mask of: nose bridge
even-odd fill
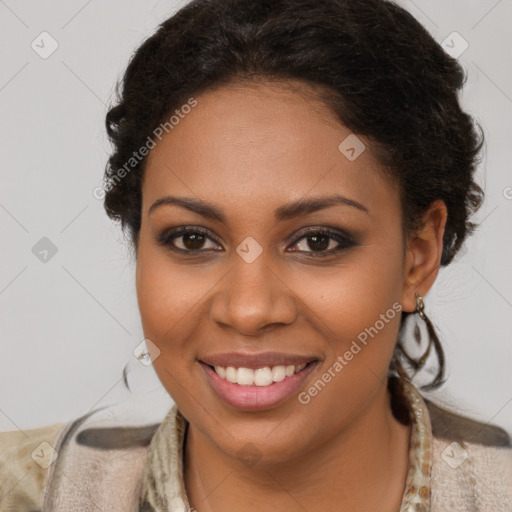
[[[294,321],[296,313],[296,304],[290,291],[271,267],[266,255],[262,253],[254,260],[244,258],[243,243],[239,248],[240,253],[234,253],[230,262],[231,270],[225,278],[214,299],[212,306],[212,318],[219,323],[230,325],[242,332],[255,332],[270,324],[288,324]]]

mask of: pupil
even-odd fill
[[[328,237],[324,236],[312,236],[308,237],[308,244],[309,248],[315,251],[318,250],[324,250],[328,247],[329,243],[329,241]]]
[[[186,247],[193,250],[196,249],[200,249],[204,242],[204,235],[199,234],[195,233],[197,234],[185,234],[183,237],[183,242]]]

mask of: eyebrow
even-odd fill
[[[298,217],[302,215],[315,212],[330,207],[338,205],[343,205],[352,207],[369,214],[369,210],[363,205],[357,201],[350,199],[338,194],[328,196],[298,200],[281,206],[275,210],[274,214],[276,221],[283,221]],[[222,211],[216,206],[206,201],[185,197],[165,196],[155,201],[148,210],[148,217],[157,208],[164,205],[174,205],[182,207],[194,212],[206,218],[226,224],[226,218]]]

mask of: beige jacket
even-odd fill
[[[133,426],[133,408],[128,411],[126,404],[119,404],[94,411],[73,421],[31,430],[0,433],[0,512],[86,512],[91,511],[138,512],[142,477],[151,440],[159,424]],[[410,512],[442,512],[446,511],[485,512],[512,512],[512,449],[507,435],[503,430],[451,413],[426,400],[422,404],[428,408],[432,430],[431,509],[411,507]],[[182,485],[182,476],[180,470],[173,475],[178,485]]]

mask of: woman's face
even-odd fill
[[[281,85],[265,85],[246,87],[228,86],[196,96],[197,103],[149,153],[143,187],[143,202],[136,277],[138,301],[145,335],[159,350],[149,347],[159,379],[193,427],[226,454],[247,459],[254,450],[262,461],[284,461],[314,449],[364,416],[372,403],[383,398],[387,372],[397,336],[404,293],[404,246],[398,188],[382,173],[366,138],[354,139],[350,131],[336,121],[319,102]],[[186,200],[190,207],[169,202],[150,207],[167,196]],[[183,226],[190,230],[188,234],[179,231]]]

